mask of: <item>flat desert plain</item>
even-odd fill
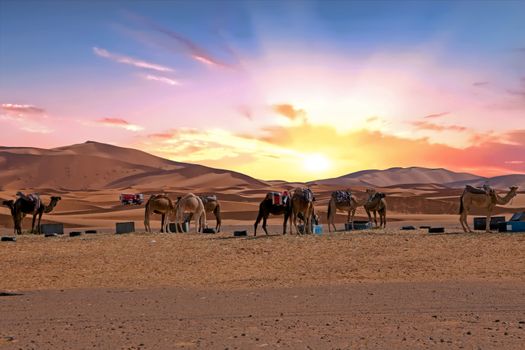
[[[456,215],[459,190],[438,188],[431,186],[415,188],[385,188],[389,207],[387,228],[350,232],[327,233],[326,206],[331,187],[316,186],[313,191],[318,194],[317,209],[325,228],[322,235],[282,235],[282,217],[270,218],[268,236],[259,228],[257,236],[253,237],[253,225],[259,202],[269,189],[225,188],[219,192],[223,215],[223,231],[218,234],[160,234],[157,216],[152,218],[156,233],[143,233],[144,206],[119,206],[117,190],[61,192],[41,191],[45,202],[52,193],[63,197],[53,213],[44,215],[45,222],[65,223],[65,236],[48,238],[26,234],[17,237],[17,242],[0,242],[2,270],[0,277],[0,349],[71,349],[81,348],[132,349],[166,349],[170,348],[239,349],[277,348],[306,349],[419,349],[423,348],[464,349],[523,349],[525,339],[525,233],[462,233]],[[428,234],[426,230],[401,231],[400,226],[438,225],[446,227],[446,234]],[[134,221],[138,232],[124,235],[114,235],[114,224],[119,221]],[[8,210],[3,206],[0,210],[1,235],[12,235],[12,225]],[[510,205],[497,210],[507,216],[524,207],[524,195],[520,194]],[[69,237],[67,232],[97,228],[98,234]],[[247,228],[249,237],[233,237],[232,231]],[[0,191],[1,199],[13,198],[13,191]],[[341,212],[337,218],[338,229],[342,227],[346,216]],[[126,191],[148,193],[146,189],[137,188]],[[27,217],[23,224],[25,230],[31,223]],[[215,222],[213,216],[207,216],[211,227]],[[359,208],[358,219],[366,214]],[[169,192],[175,197],[183,191]]]

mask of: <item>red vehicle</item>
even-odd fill
[[[126,205],[139,205],[143,204],[144,200],[144,195],[142,194],[120,194],[120,200],[121,204]]]

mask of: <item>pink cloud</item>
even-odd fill
[[[429,119],[438,118],[442,117],[450,113],[451,112],[441,112],[443,113],[432,114],[424,116],[425,119]]]
[[[173,86],[181,85],[179,81],[163,76],[154,75],[149,74],[144,76],[144,78],[147,80],[160,82],[166,84]]]
[[[106,50],[97,47],[93,47],[93,51],[97,56],[109,59],[116,62],[133,66],[140,68],[158,71],[163,72],[173,72],[174,70],[168,67],[153,63],[122,55],[112,53]]]
[[[462,126],[456,125],[442,125],[429,122],[425,121],[413,121],[411,124],[418,130],[428,130],[441,132],[442,131],[454,131],[463,132],[467,131],[467,128]]]
[[[3,110],[8,113],[25,114],[37,115],[41,115],[45,114],[45,110],[41,108],[31,105],[13,104],[7,103],[1,105],[2,110]]]
[[[111,127],[116,127],[125,129],[131,131],[138,131],[143,130],[143,127],[142,127],[138,125],[132,124],[125,120],[120,118],[116,118],[109,117],[96,120],[96,123],[100,125]]]

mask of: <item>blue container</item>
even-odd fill
[[[507,232],[525,232],[525,221],[510,221],[508,222],[507,223]]]
[[[319,235],[323,233],[323,230],[322,225],[314,225],[313,228],[313,232],[314,234],[318,234]]]

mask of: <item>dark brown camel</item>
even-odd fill
[[[279,205],[273,204],[272,197],[274,194],[270,192],[266,196],[262,202],[260,203],[258,215],[254,225],[254,235],[256,237],[257,227],[262,218],[263,221],[262,227],[267,236],[268,234],[266,227],[267,220],[270,214],[275,215],[284,215],[283,230],[283,235],[286,234],[286,226],[289,219],[291,215],[291,198],[287,197],[284,205]]]
[[[10,210],[13,221],[14,227],[14,234],[16,234],[16,226],[14,210],[14,200],[4,200],[2,203],[2,205],[7,206]]]
[[[45,206],[36,193],[33,197],[39,200],[33,200],[28,196],[19,193],[17,198],[13,205],[12,213],[14,220],[16,234],[22,234],[22,228],[21,226],[23,218],[28,214],[33,214],[31,233],[35,233],[35,222],[38,216],[37,233],[41,233],[41,229],[40,224],[43,213],[50,213],[61,199],[59,196],[52,196],[49,204]]]

